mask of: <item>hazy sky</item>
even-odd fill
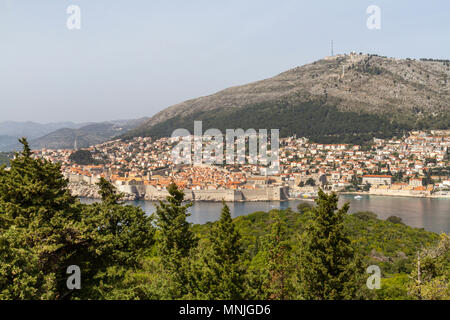
[[[152,115],[164,108],[184,100],[213,93],[224,88],[270,77],[293,67],[314,61],[330,54],[330,41],[334,39],[335,53],[354,51],[406,58],[450,58],[450,1],[446,0],[372,0],[310,1],[288,0],[264,1],[258,0],[4,0],[0,1],[0,122],[5,120],[46,122],[63,121],[85,122],[135,118]],[[365,10],[373,4],[381,8],[381,30],[369,30],[365,24],[369,15]],[[81,10],[81,29],[69,31],[66,26],[69,5],[78,5]]]

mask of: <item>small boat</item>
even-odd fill
[[[353,198],[356,200],[361,200],[362,198],[362,196],[358,195]]]

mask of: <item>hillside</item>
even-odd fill
[[[48,149],[69,149],[74,148],[75,142],[78,148],[85,148],[95,144],[98,144],[104,142],[124,133],[131,129],[136,127],[145,122],[148,118],[141,118],[143,119],[129,120],[123,120],[92,124],[76,129],[61,129],[42,137],[31,141],[31,147],[34,149],[50,148]]]
[[[193,129],[193,120],[203,120],[203,128],[217,128],[223,130],[227,128],[280,128],[282,136],[294,134],[309,137],[320,142],[356,142],[366,141],[374,137],[386,137],[398,134],[405,130],[434,128],[441,129],[450,128],[450,89],[448,81],[450,74],[450,65],[449,61],[397,59],[363,54],[349,54],[330,57],[284,72],[272,78],[240,86],[229,88],[212,95],[186,101],[168,108],[158,113],[140,127],[125,134],[124,138],[139,136],[150,136],[154,137],[169,136],[177,128]]]
[[[412,299],[407,294],[407,288],[411,281],[408,276],[414,268],[415,258],[418,250],[435,245],[440,238],[437,234],[420,229],[410,227],[401,223],[395,223],[377,218],[376,214],[371,212],[360,212],[346,215],[345,224],[346,232],[350,238],[353,246],[363,259],[364,266],[377,265],[382,271],[382,290],[377,290],[367,299]],[[287,227],[287,232],[290,246],[293,252],[298,252],[299,240],[306,227],[311,223],[312,217],[308,207],[303,207],[303,212],[295,211],[290,208],[283,210],[274,209],[269,212],[257,212],[244,216],[233,218],[235,226],[242,237],[242,245],[250,261],[250,268],[261,268],[260,254],[263,250],[264,238],[271,232],[271,214],[278,213]],[[207,237],[215,223],[209,223],[201,225],[194,225],[194,231],[203,242]]]
[[[35,139],[41,137],[61,128],[78,128],[83,126],[83,124],[76,124],[71,122],[67,122],[49,123],[44,124],[32,122],[18,122],[8,121],[6,122],[0,122],[0,151],[9,151],[11,145],[16,145],[18,138],[24,137],[28,137],[30,139]]]
[[[145,122],[149,118],[141,118],[143,119],[129,120],[121,120],[108,122],[87,124],[79,128],[62,128],[35,139],[29,139],[30,145],[32,149],[40,149],[44,148],[53,149],[72,149],[75,145],[75,140],[77,148],[83,148],[109,140],[116,136],[123,134],[129,130],[136,127]],[[7,150],[19,150],[21,147],[15,138],[15,143],[6,147]]]

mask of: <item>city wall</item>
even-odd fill
[[[407,190],[383,189],[371,188],[369,192],[370,195],[397,196],[414,197],[428,197],[432,194],[428,191],[423,191]]]
[[[225,201],[229,202],[244,201],[271,201],[288,200],[288,187],[270,186],[262,186],[256,189],[228,190],[184,190],[185,194],[185,200],[192,201]],[[130,198],[154,201],[161,200],[165,200],[169,194],[167,190],[163,189],[159,189],[153,186],[145,185],[116,184],[118,191],[124,193]],[[84,197],[93,197],[94,193],[98,197],[95,184],[100,180],[95,177],[91,177],[73,174],[69,174],[68,178],[71,185],[71,189],[77,196]]]
[[[257,201],[280,200],[284,200],[288,199],[288,191],[286,187],[268,187],[264,188],[248,190],[247,189],[241,190],[184,190],[185,196],[185,200],[192,201],[221,201],[223,200],[228,202],[243,201]],[[121,192],[135,194],[138,199],[151,200],[149,201],[165,200],[169,193],[165,190],[159,190],[153,186],[139,185],[119,185],[117,187]]]

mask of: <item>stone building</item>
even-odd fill
[[[388,175],[364,175],[362,180],[362,184],[379,185],[391,185],[392,183],[392,176]]]

